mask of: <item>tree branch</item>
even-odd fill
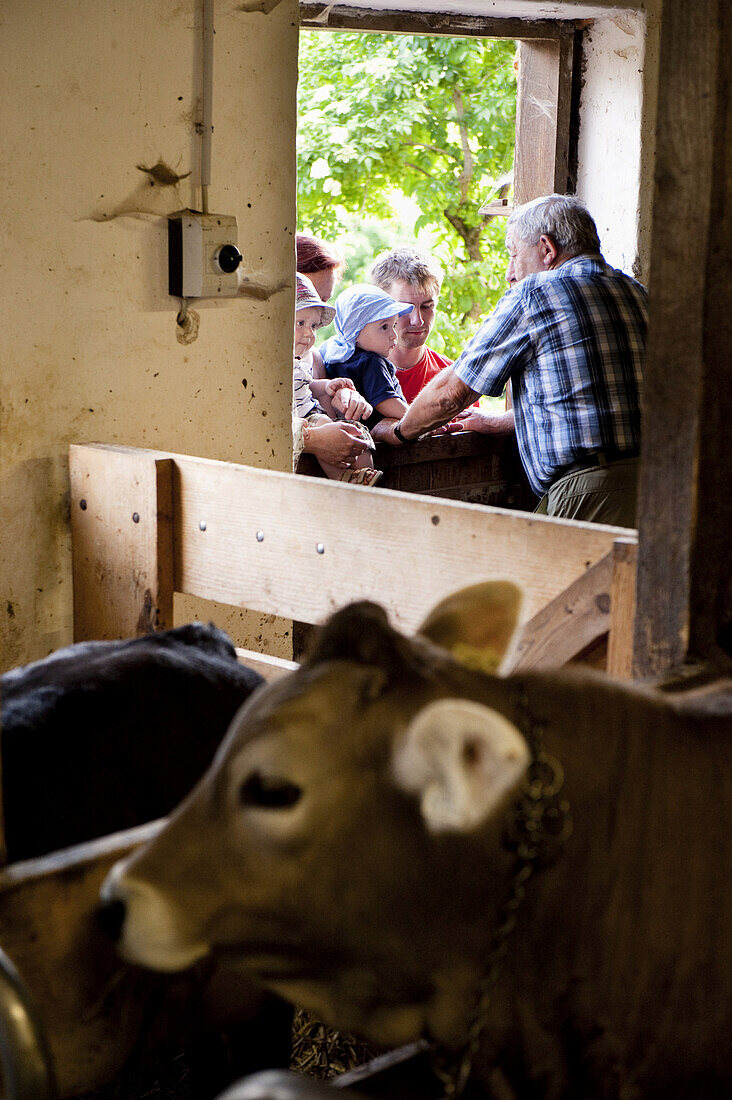
[[[418,165],[411,162],[404,162],[404,166],[415,170],[422,173],[430,179],[436,179],[435,175],[427,171]]]
[[[450,151],[437,146],[425,143],[401,141],[400,144],[407,147],[414,148],[419,148],[437,153],[446,156],[448,159],[457,160],[453,153]]]

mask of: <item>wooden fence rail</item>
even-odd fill
[[[336,608],[356,599],[372,599],[384,605],[397,627],[412,632],[432,606],[454,589],[491,577],[512,579],[524,588],[529,622],[522,651],[533,667],[558,666],[607,633],[614,639],[614,673],[622,674],[632,628],[632,600],[622,599],[613,614],[613,593],[628,590],[613,578],[633,567],[633,531],[378,489],[366,490],[323,480],[180,455],[98,444],[71,446],[70,458],[75,637],[113,639],[172,625],[174,591],[309,623],[318,623]],[[585,611],[577,612],[579,593]]]

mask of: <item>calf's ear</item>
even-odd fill
[[[480,826],[499,810],[521,781],[531,756],[528,746],[518,729],[496,710],[470,700],[447,698],[429,704],[417,713],[394,747],[393,774],[398,787],[419,797],[422,815],[429,832],[468,832]]]
[[[509,665],[517,639],[523,598],[523,591],[511,581],[489,581],[463,588],[442,600],[429,614],[417,632],[453,654],[454,658],[469,667],[488,673],[495,673]]]

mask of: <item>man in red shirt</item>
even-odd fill
[[[423,387],[443,368],[452,364],[452,360],[428,348],[426,342],[434,323],[442,279],[442,272],[430,257],[408,247],[399,247],[379,256],[373,264],[369,273],[371,281],[398,301],[413,304],[412,312],[398,318],[396,327],[397,343],[388,356],[396,369],[398,379],[406,401],[410,404]]]

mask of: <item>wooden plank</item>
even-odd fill
[[[518,451],[514,435],[493,435],[476,432],[462,431],[436,436],[429,436],[412,443],[407,447],[391,447],[386,444],[376,443],[375,464],[381,467],[392,467],[473,457],[493,458],[513,464],[518,458]]]
[[[578,31],[574,34],[566,34],[561,37],[557,76],[557,107],[555,133],[554,175],[552,191],[560,194],[573,193],[576,188],[576,153],[579,128],[579,108],[581,89],[582,34]]]
[[[2,725],[0,716],[0,867],[4,866],[7,861],[7,850],[5,834],[5,822],[3,792],[3,765],[2,742]],[[0,697],[0,708],[2,702]]]
[[[661,31],[651,259],[649,344],[644,372],[643,446],[638,508],[640,543],[634,653],[634,676],[660,675],[687,660],[699,660],[711,653],[732,619],[732,495],[729,490],[730,450],[729,426],[732,422],[732,271],[727,253],[732,229],[732,173],[729,160],[732,147],[732,6],[725,0],[689,4],[687,0],[664,0]],[[673,225],[673,247],[669,247],[669,227]]]
[[[70,446],[71,521],[73,552],[74,640],[125,638],[173,626],[172,480],[173,463],[162,454],[126,448]]]
[[[512,578],[526,589],[529,615],[535,613],[611,549],[614,539],[628,534],[627,530],[375,489],[356,488],[340,483],[176,455],[175,494],[175,577],[178,591],[307,622],[321,622],[330,612],[354,599],[372,599],[384,605],[400,628],[412,631],[437,601],[458,587],[491,577]]]
[[[269,682],[277,680],[295,670],[300,666],[295,662],[237,647],[236,652],[239,662],[257,672]]]
[[[541,195],[566,191],[568,158],[569,106],[571,99],[572,50],[571,39],[557,39],[520,40],[518,47],[518,76],[516,134],[516,160],[514,172],[514,203],[519,205]]]
[[[638,551],[638,539],[617,539],[613,548],[613,570],[610,594],[611,604],[611,621],[608,641],[607,674],[617,679],[630,679],[632,674],[633,635],[636,605],[636,578]]]
[[[610,592],[613,573],[613,555],[611,551],[589,569],[564,591],[543,608],[525,625],[511,671],[534,669],[558,668],[570,661],[608,632],[610,625]]]
[[[546,39],[560,36],[568,26],[573,28],[584,25],[586,21],[558,21],[547,19],[523,19],[512,17],[470,15],[458,13],[393,10],[394,5],[390,5],[388,10],[335,4],[311,3],[300,0],[300,22],[302,27],[311,30],[347,30],[364,32],[402,33],[416,35],[446,35],[468,37],[513,38],[511,39],[541,37]]]
[[[493,506],[530,509],[528,502],[534,499],[528,487],[513,436],[492,436],[471,432],[458,432],[424,439],[405,448],[394,448],[378,443],[373,463],[385,473],[378,487],[408,492],[418,492]]]
[[[146,999],[144,993],[154,979],[141,972],[123,968],[113,946],[96,925],[95,914],[100,886],[111,865],[138,844],[152,837],[162,825],[162,820],[44,857],[10,865],[0,872],[0,940],[28,989],[45,1028],[57,1076],[60,1096],[74,1096],[114,1077],[130,1054],[138,1039],[144,1020]]]

